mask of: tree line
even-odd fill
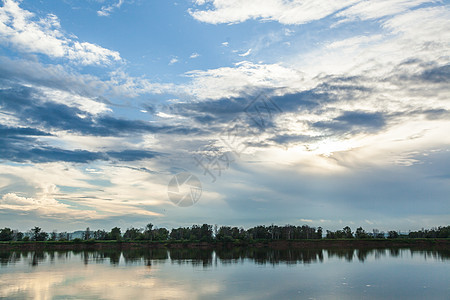
[[[225,242],[259,240],[290,240],[313,239],[372,239],[417,238],[450,238],[450,226],[446,226],[429,229],[424,229],[417,231],[411,231],[407,234],[402,234],[393,230],[386,233],[375,229],[370,232],[366,232],[362,227],[358,227],[354,232],[348,225],[341,230],[334,231],[326,230],[325,235],[321,227],[311,227],[307,225],[298,226],[288,225],[283,226],[273,225],[267,226],[261,225],[246,229],[237,227],[210,225],[206,224],[200,225],[193,225],[190,227],[182,227],[169,229],[155,227],[151,222],[144,228],[129,228],[124,232],[118,227],[114,227],[110,231],[100,230],[91,231],[89,227],[84,231],[80,237],[74,239],[72,234],[65,232],[59,232],[54,231],[50,233],[44,232],[41,228],[37,226],[25,233],[7,228],[0,229],[0,241],[65,241],[77,239],[82,240],[101,240],[134,241],[142,240],[153,241],[184,241]]]

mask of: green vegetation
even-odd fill
[[[25,233],[7,228],[0,229],[0,241],[7,241],[26,242],[30,241],[39,242],[62,242],[71,241],[77,243],[83,242],[108,241],[135,241],[158,242],[233,242],[237,243],[242,242],[280,241],[299,240],[322,240],[324,230],[320,227],[316,228],[305,225],[301,226],[286,225],[282,226],[273,225],[267,226],[261,225],[247,229],[227,226],[214,226],[206,224],[175,228],[170,231],[165,228],[158,228],[150,223],[143,229],[129,228],[122,234],[121,228],[115,227],[108,232],[104,230],[91,231],[89,227],[79,236],[75,237],[71,234],[66,232],[60,233],[55,232],[47,233],[37,226]],[[391,230],[386,234],[374,228],[371,232],[366,232],[361,226],[353,233],[350,227],[346,226],[342,230],[332,231],[327,230],[325,238],[330,240],[345,239],[349,240],[392,239],[396,240],[450,238],[450,226],[434,228],[428,230],[424,229],[403,234]]]

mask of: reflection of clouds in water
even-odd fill
[[[211,294],[217,293],[222,288],[216,283],[204,285],[199,281],[195,286],[195,282],[183,281],[190,284],[180,284],[178,277],[185,279],[179,272],[177,276],[169,277],[172,273],[167,273],[157,266],[144,268],[140,265],[127,266],[126,268],[113,268],[109,265],[90,264],[84,265],[78,262],[68,265],[51,265],[41,264],[38,271],[27,273],[12,273],[0,275],[0,298],[15,298],[50,299],[62,297],[71,297],[75,296],[84,298],[111,299],[146,299],[150,294],[152,299],[194,299],[198,297],[206,297]]]
[[[376,299],[389,298],[412,298],[422,291],[422,286],[409,286],[401,289],[405,276],[414,276],[415,280],[427,282],[436,295],[444,295],[447,268],[443,264],[450,259],[448,252],[435,250],[389,249],[272,249],[252,248],[186,249],[179,249],[134,249],[125,251],[105,250],[101,251],[15,252],[0,252],[0,298],[15,299],[65,299],[69,298],[110,299],[259,299],[276,299],[311,298],[322,299],[345,295],[337,298],[357,298],[364,292],[367,297]],[[410,269],[397,268],[399,261],[403,265],[421,268],[410,275]],[[428,272],[432,266],[433,273]]]

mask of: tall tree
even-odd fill
[[[121,234],[121,229],[117,227],[114,227],[111,231],[109,235],[110,237],[110,239],[119,241],[119,239],[120,241],[122,237]]]
[[[89,227],[87,227],[83,235],[83,239],[85,240],[89,240],[90,239],[92,234]]]
[[[13,240],[13,231],[9,228],[2,228],[4,229],[0,229],[0,241],[9,241]]]

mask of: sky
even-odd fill
[[[174,1],[116,0],[66,0],[60,1],[0,0],[0,226],[23,230],[39,225],[45,230],[67,230],[142,227],[149,223],[168,228],[202,223],[249,227],[261,224],[306,225],[333,230],[345,227],[404,231],[450,224],[450,1],[402,0],[196,0]],[[192,202],[181,206],[174,194]]]

